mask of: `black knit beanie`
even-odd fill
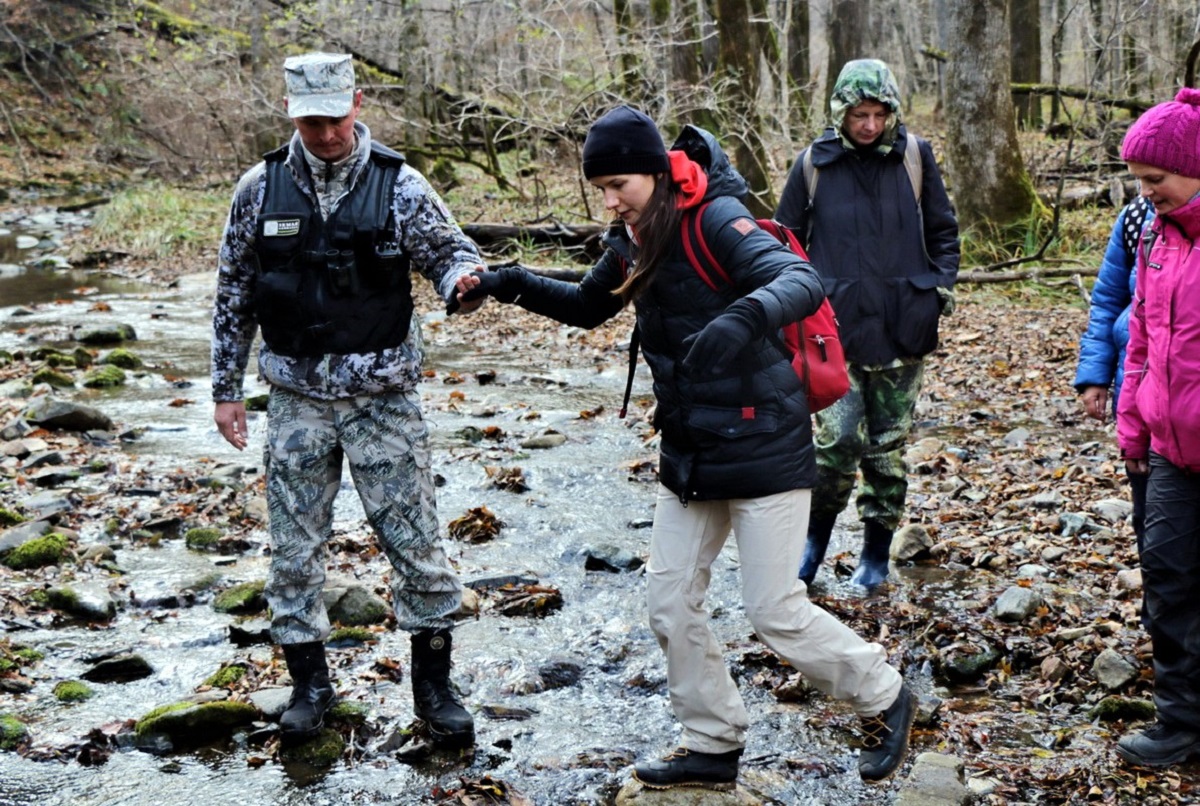
[[[584,143],[582,167],[586,178],[624,174],[653,174],[669,172],[670,165],[665,146],[653,120],[643,113],[628,106],[620,106],[605,114],[591,126]]]

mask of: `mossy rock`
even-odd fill
[[[119,367],[111,365],[102,365],[88,372],[84,377],[83,385],[88,388],[110,388],[123,385],[126,380],[125,372]]]
[[[13,510],[2,507],[0,507],[0,527],[9,527],[26,521],[27,519],[21,514]]]
[[[78,336],[77,340],[84,344],[94,345],[117,344],[126,341],[132,341],[137,339],[136,333],[130,325],[120,324],[112,327],[94,329],[86,331]]]
[[[41,652],[30,647],[22,647],[13,647],[13,654],[29,664],[37,663],[44,659],[45,655]]]
[[[269,394],[262,394],[258,395],[252,395],[245,398],[245,407],[248,412],[266,412],[269,398]]]
[[[266,584],[262,581],[255,581],[236,585],[216,595],[213,602],[213,608],[219,612],[241,614],[262,612],[268,606],[262,592]]]
[[[38,384],[44,383],[56,388],[74,388],[75,382],[71,376],[57,370],[46,367],[35,372],[32,378],[33,383]]]
[[[52,365],[60,365],[57,363],[51,363],[58,359],[69,357],[58,349],[51,347],[39,347],[34,349],[28,354],[28,358],[34,361],[45,362]]]
[[[233,685],[242,679],[247,674],[247,669],[244,665],[238,664],[231,664],[222,667],[205,681],[205,685],[215,688],[227,688]]]
[[[326,645],[345,647],[360,646],[370,641],[377,640],[377,635],[370,630],[362,627],[339,627],[331,631]]]
[[[1147,721],[1155,718],[1156,710],[1154,703],[1147,700],[1131,699],[1123,697],[1110,696],[1103,699],[1092,708],[1089,713],[1090,718],[1106,722],[1121,721]]]
[[[141,369],[144,365],[142,359],[133,352],[124,348],[115,348],[101,359],[101,364],[115,366],[127,370],[132,370]]]
[[[78,368],[85,369],[91,366],[94,362],[94,357],[92,353],[81,347],[75,349],[72,354],[74,365]]]
[[[195,746],[228,737],[234,728],[249,724],[259,717],[258,709],[248,703],[228,700],[202,703],[182,702],[161,706],[152,710],[137,721],[134,731],[137,740],[144,742],[160,735],[168,737],[174,746]]]
[[[57,565],[62,561],[68,550],[68,538],[58,533],[51,533],[41,537],[33,539],[10,551],[3,559],[3,563],[14,570],[25,570],[53,565]]]
[[[185,543],[188,548],[200,551],[212,548],[220,539],[222,535],[221,531],[215,528],[206,527],[188,529],[185,535]]]
[[[0,713],[0,750],[12,750],[22,743],[28,740],[29,736],[28,728],[13,715],[5,713]]]
[[[52,693],[59,702],[67,703],[84,702],[95,695],[95,691],[84,682],[72,680],[64,680],[56,684]]]
[[[56,352],[47,356],[43,359],[48,367],[57,368],[65,367],[72,368],[76,368],[76,362],[74,356]]]
[[[93,457],[86,463],[86,470],[91,473],[100,473],[108,471],[110,467],[110,462],[99,457]]]
[[[346,748],[346,742],[337,731],[327,728],[322,730],[314,737],[308,741],[294,746],[281,748],[280,754],[283,761],[290,763],[301,763],[320,768],[330,767],[340,759]]]
[[[359,727],[365,724],[369,715],[369,708],[365,703],[358,701],[339,701],[330,708],[328,715],[331,719],[343,724]]]

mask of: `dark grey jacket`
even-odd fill
[[[822,279],[839,322],[841,338],[848,362],[871,365],[885,364],[899,357],[920,357],[936,349],[941,306],[936,288],[952,288],[959,266],[958,225],[929,143],[907,132],[902,124],[891,150],[885,154],[875,149],[848,149],[832,127],[811,145],[813,166],[820,171],[814,199],[811,204],[802,168],[803,151],[791,170],[775,217],[780,223],[798,233]],[[922,167],[922,209],[917,208],[911,181],[902,161],[905,148],[919,147]]]
[[[662,435],[660,481],[683,500],[753,498],[813,486],[815,475],[810,419],[802,386],[782,351],[767,337],[751,345],[726,376],[695,377],[681,365],[695,335],[737,298],[750,295],[762,304],[771,331],[814,313],[824,298],[819,277],[809,265],[760,228],[733,225],[753,217],[740,201],[747,186],[710,134],[688,126],[675,145],[706,169],[710,183],[703,201],[711,202],[702,219],[706,243],[735,285],[729,293],[716,293],[706,285],[685,258],[681,238],[635,305],[643,355],[651,369],[657,402],[655,424]],[[571,325],[593,328],[620,312],[624,305],[612,292],[622,284],[635,251],[622,225],[606,233],[607,251],[578,285],[520,272],[521,295],[516,302],[527,309]],[[753,419],[743,416],[752,407]]]

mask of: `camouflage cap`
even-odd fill
[[[353,106],[355,87],[354,71],[350,55],[315,52],[287,58],[284,63],[285,81],[287,93],[287,111],[291,118],[312,116],[341,117],[349,114]]]

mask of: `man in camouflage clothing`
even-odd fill
[[[848,61],[837,79],[830,102],[832,125],[795,160],[775,218],[798,233],[822,279],[838,320],[852,385],[844,399],[815,415],[818,476],[799,577],[810,585],[823,560],[837,516],[845,508],[861,470],[857,512],[864,525],[864,545],[852,582],[872,592],[887,579],[891,539],[903,516],[907,482],[903,454],[923,376],[924,357],[937,347],[939,316],[951,313],[960,252],[956,219],[928,142],[908,132],[901,122],[899,89],[888,66],[875,59]]]
[[[215,421],[222,436],[241,451],[248,444],[243,382],[253,337],[262,329],[257,371],[270,386],[265,461],[272,553],[265,593],[272,611],[271,638],[282,646],[294,689],[280,723],[286,741],[314,736],[335,697],[323,649],[331,627],[321,596],[333,506],[345,457],[368,518],[392,566],[392,602],[398,626],[412,634],[411,675],[416,713],[438,738],[454,745],[472,743],[474,724],[449,682],[452,616],[461,605],[462,587],[439,542],[428,437],[417,390],[423,353],[412,301],[410,267],[421,271],[447,301],[455,300],[464,277],[482,266],[479,255],[430,185],[395,152],[372,140],[367,126],[357,120],[362,102],[349,55],[311,53],[285,60],[286,107],[296,130],[289,142],[242,175],[236,189],[221,244],[213,322],[212,373]]]

